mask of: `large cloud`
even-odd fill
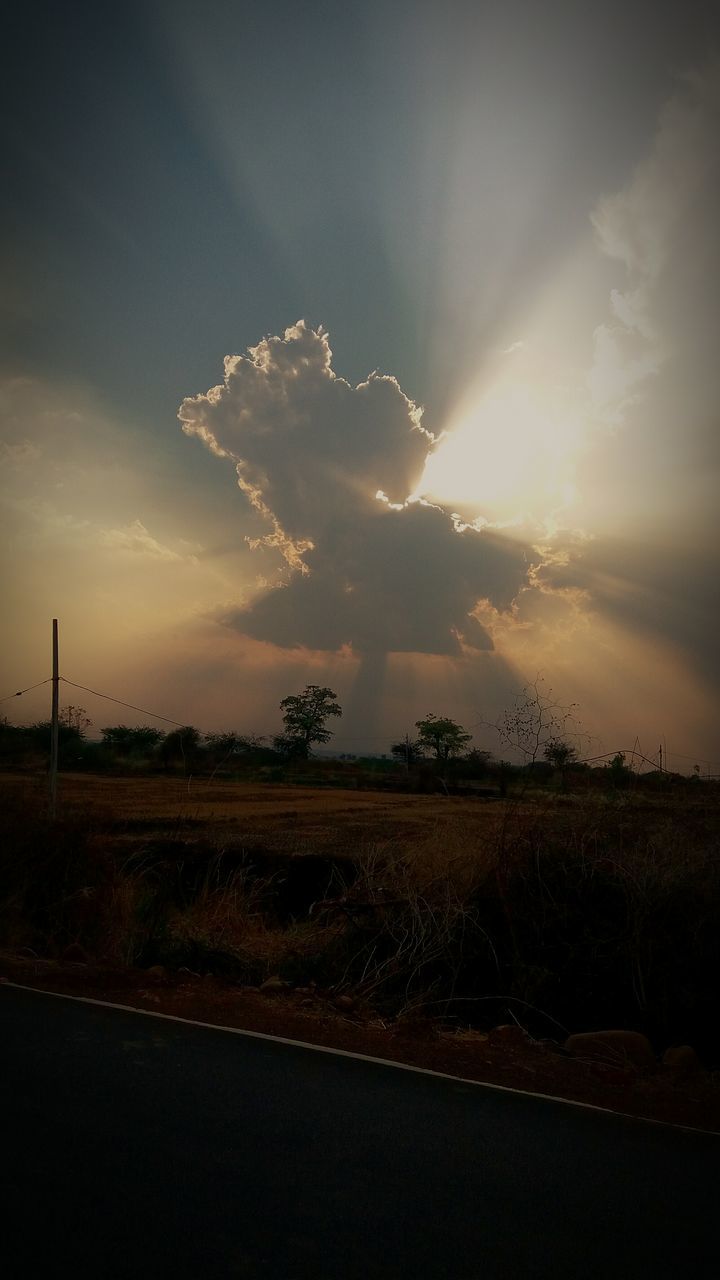
[[[214,451],[235,461],[240,486],[265,530],[252,544],[276,550],[290,568],[289,580],[275,584],[250,606],[230,612],[226,619],[244,633],[282,645],[332,650],[347,644],[359,652],[406,651],[441,654],[462,652],[463,644],[479,650],[492,648],[491,638],[472,613],[479,600],[488,600],[497,609],[508,609],[528,574],[526,549],[487,530],[460,527],[447,511],[419,500],[407,501],[419,482],[433,437],[421,423],[421,410],[407,398],[394,378],[374,374],[355,388],[333,372],[327,334],[300,322],[278,337],[266,338],[246,354],[226,357],[224,383],[182,403],[179,415],[186,433],[199,437]]]

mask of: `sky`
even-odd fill
[[[205,730],[279,731],[279,699],[312,683],[331,685],[345,709],[332,738],[337,751],[384,751],[428,712],[455,717],[482,747],[500,750],[490,726],[538,676],[561,706],[573,704],[586,755],[635,748],[680,770],[720,773],[718,605],[720,98],[720,24],[714,4],[535,2],[245,3],[25,3],[9,17],[2,85],[0,448],[3,583],[1,697],[49,676],[51,618],[60,619],[61,673],[68,679]],[[144,718],[67,686],[62,699],[86,707],[94,728]],[[48,716],[48,686],[0,705],[16,723]]]

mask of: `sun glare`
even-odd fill
[[[471,407],[465,407],[456,415],[436,449],[427,460],[420,491],[439,500],[455,502],[493,523],[512,523],[527,520],[544,520],[574,498],[573,465],[579,449],[580,433],[567,418],[544,407],[528,388],[521,386],[503,386],[489,393]]]

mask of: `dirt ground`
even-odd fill
[[[637,1117],[712,1131],[720,1133],[720,1080],[717,1074],[701,1071],[686,1075],[664,1067],[650,1073],[613,1067],[568,1057],[557,1044],[530,1040],[517,1026],[502,1027],[485,1034],[473,1031],[445,1032],[427,1020],[386,1024],[365,1010],[340,1011],[328,994],[303,989],[267,994],[255,988],[233,986],[216,978],[54,962],[0,952],[0,980],[50,991],[97,999],[222,1026],[228,1026],[408,1064],[460,1078],[576,1101]]]

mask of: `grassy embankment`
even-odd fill
[[[390,1017],[418,1011],[481,1027],[516,1018],[535,1035],[563,1039],[563,1031],[622,1024],[646,1032],[660,1049],[672,1043],[692,1042],[710,1065],[720,1063],[720,1029],[716,1017],[720,956],[720,849],[717,794],[707,786],[674,795],[605,792],[516,794],[504,800],[304,789],[295,787],[141,778],[62,777],[59,818],[49,822],[42,781],[7,774],[1,779],[0,946],[52,958],[77,949],[101,963],[207,970],[243,983],[258,983],[272,975],[345,993]]]

